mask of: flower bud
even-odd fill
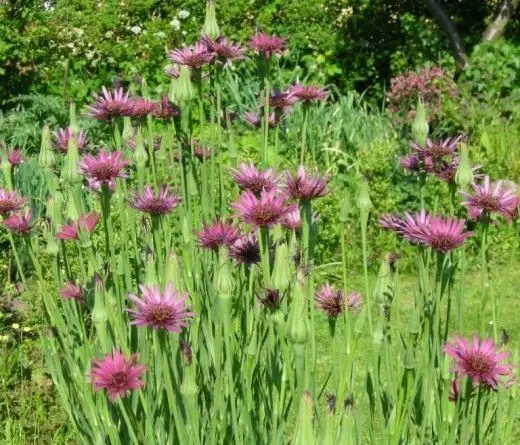
[[[312,394],[306,390],[302,395],[300,405],[297,424],[295,430],[294,437],[292,443],[294,445],[315,445],[313,426],[313,405]]]
[[[415,142],[422,146],[426,146],[426,139],[429,133],[429,126],[427,121],[426,110],[423,102],[420,98],[417,105],[415,120],[412,125],[412,135]]]
[[[202,35],[206,35],[211,38],[215,39],[220,36],[220,30],[217,21],[216,16],[215,5],[213,0],[207,0],[206,2],[205,19],[204,24],[202,30]]]
[[[300,277],[296,286],[294,286],[293,293],[292,303],[288,318],[287,327],[287,337],[292,343],[301,345],[306,344],[309,338],[309,329],[307,317],[307,306],[305,296],[305,291],[304,289],[305,283],[304,279]]]
[[[79,153],[77,143],[77,132],[73,130],[72,136],[69,140],[68,147],[61,173],[62,178],[70,183],[81,182],[81,176],[78,172]]]
[[[275,289],[284,292],[290,285],[293,272],[292,264],[293,264],[290,260],[290,256],[288,247],[286,243],[282,243],[277,246],[275,250],[275,255],[274,266],[272,274],[272,283]]]
[[[471,165],[469,157],[469,150],[467,144],[461,142],[460,146],[460,156],[459,165],[456,172],[455,177],[455,181],[459,188],[463,190],[467,189],[473,183],[474,179],[473,171]]]
[[[228,300],[232,298],[234,286],[233,279],[230,267],[230,262],[227,253],[225,249],[221,249],[219,253],[219,267],[218,272],[215,277],[215,290],[218,297],[222,300]]]
[[[127,116],[126,115],[123,119],[123,129],[122,136],[124,141],[128,141],[133,135],[133,129],[131,121],[131,118]]]
[[[368,183],[365,179],[361,181],[360,189],[357,201],[357,206],[361,212],[369,212],[373,206],[372,202],[369,195],[369,190]]]
[[[177,103],[188,102],[192,100],[194,96],[193,88],[190,76],[190,72],[188,68],[184,65],[180,67],[180,71],[179,78],[172,80],[172,85],[170,93],[170,98],[172,101]]]
[[[54,154],[52,148],[51,139],[51,135],[50,130],[48,125],[44,125],[42,132],[41,141],[41,145],[39,157],[39,163],[41,167],[49,169],[53,167],[55,163],[55,159]]]
[[[148,159],[148,155],[144,147],[144,141],[141,130],[139,128],[136,135],[136,144],[135,149],[133,154],[133,158],[138,169],[146,168],[145,167]]]

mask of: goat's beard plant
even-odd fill
[[[286,40],[261,34],[250,40],[262,72],[263,115],[256,126],[262,134],[258,157],[263,164],[224,165],[233,142],[233,125],[222,126],[222,80],[230,63],[245,58],[242,48],[218,36],[206,36],[192,48],[172,52],[173,61],[184,66],[172,72],[174,105],[165,95],[156,103],[149,98],[145,82],[141,85],[142,98],[135,98],[121,90],[104,92],[89,109],[89,116],[103,121],[114,134],[113,145],[92,154],[72,112],[66,141],[53,150],[48,127],[43,131],[40,163],[50,194],[47,213],[36,219],[26,208],[28,198],[13,190],[15,165],[4,171],[5,187],[0,190],[0,211],[24,284],[42,298],[52,330],[45,338],[47,366],[79,442],[102,444],[220,444],[284,444],[376,443],[382,438],[390,443],[509,443],[516,404],[512,390],[505,389],[514,381],[508,354],[497,351],[494,341],[476,337],[470,342],[450,334],[449,318],[458,253],[471,233],[464,229],[465,220],[422,213],[385,217],[381,224],[419,246],[421,258],[420,289],[407,331],[395,332],[391,314],[399,314],[398,272],[395,254],[386,257],[373,287],[368,282],[366,230],[371,206],[365,182],[359,201],[366,293],[347,292],[347,280],[335,287],[328,284],[315,288],[314,265],[319,223],[312,208],[316,199],[334,199],[334,184],[307,165],[293,166],[283,173],[268,166],[270,116],[271,58],[281,54]],[[283,95],[288,104],[305,107],[300,158],[306,160],[308,121],[313,101],[324,100],[328,94],[319,87],[295,85]],[[330,365],[324,365],[317,339],[318,324],[324,317],[328,322]],[[52,267],[45,271],[40,262],[38,229],[43,229]],[[25,247],[33,263],[35,279],[28,282],[17,252]],[[507,217],[514,218],[518,198],[507,193]],[[196,85],[199,114],[192,113],[193,94],[188,68]],[[362,344],[368,350],[367,367],[359,359]],[[275,126],[281,124],[289,109],[277,113]],[[314,147],[310,147],[313,160],[321,160]],[[206,87],[214,100],[204,101]],[[80,134],[83,156],[78,157]],[[470,206],[479,206],[466,194]],[[446,315],[440,309],[448,301]],[[61,198],[68,192],[68,204]],[[207,9],[214,14],[211,0]]]

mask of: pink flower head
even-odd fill
[[[78,240],[79,238],[80,231],[83,230],[88,233],[92,233],[99,220],[99,215],[94,212],[90,212],[86,214],[80,215],[79,219],[61,227],[60,231],[57,233],[56,238],[63,240]]]
[[[260,227],[271,227],[279,223],[288,210],[285,196],[276,190],[267,191],[263,190],[258,198],[252,191],[246,191],[241,194],[239,200],[231,204],[231,207],[236,210],[237,214],[245,223]]]
[[[269,98],[269,107],[273,109],[275,112],[284,113],[291,109],[291,108],[298,100],[291,92],[287,92],[274,91]]]
[[[326,283],[315,295],[315,299],[317,307],[323,312],[330,317],[336,317],[345,311],[345,299],[343,291],[334,289],[330,284]]]
[[[70,280],[63,287],[60,292],[61,297],[64,299],[71,299],[75,300],[80,303],[84,302],[83,301],[84,295],[83,289]]]
[[[325,196],[327,193],[327,186],[328,178],[325,176],[321,176],[314,174],[308,174],[303,165],[300,165],[295,176],[288,172],[287,171],[286,184],[287,192],[289,196],[295,199],[308,200]]]
[[[443,349],[445,353],[455,359],[455,368],[452,370],[461,376],[466,376],[471,377],[473,385],[481,385],[495,389],[498,387],[500,376],[507,376],[511,378],[513,374],[512,365],[508,363],[501,363],[510,356],[510,352],[497,352],[495,342],[490,338],[479,341],[478,337],[474,334],[471,344],[464,337],[456,336],[452,339],[453,343],[449,343],[445,344]]]
[[[360,308],[363,303],[363,300],[360,294],[356,292],[353,291],[349,293],[347,300],[347,306],[348,310],[352,311],[356,311]]]
[[[229,257],[236,261],[237,264],[244,264],[248,265],[257,264],[260,260],[260,251],[258,241],[256,236],[253,232],[242,236],[235,241],[228,249]]]
[[[67,128],[61,128],[57,130],[54,134],[56,141],[54,145],[56,149],[65,154],[68,150],[69,141],[73,138],[73,129],[70,127]],[[76,141],[77,147],[80,152],[86,148],[87,141],[85,132],[80,130],[76,136]]]
[[[135,295],[129,294],[128,298],[137,307],[134,309],[127,309],[133,318],[132,324],[140,327],[151,326],[153,330],[165,329],[171,332],[180,333],[182,329],[188,325],[187,320],[193,317],[194,313],[187,311],[185,304],[188,294],[182,295],[173,289],[173,285],[168,283],[163,293],[158,286],[149,286],[139,285],[143,296],[142,300]]]
[[[15,149],[8,153],[8,161],[12,167],[16,167],[23,163],[24,162],[22,154],[20,150],[16,149]]]
[[[260,303],[264,307],[269,310],[274,311],[279,308],[282,298],[279,291],[276,289],[267,288],[257,294],[257,298]]]
[[[312,102],[321,101],[325,101],[328,96],[328,92],[325,87],[320,87],[314,84],[305,86],[306,85],[297,84],[289,87],[288,92],[299,101],[307,104]]]
[[[406,170],[407,170],[411,172],[418,173],[421,171],[421,159],[416,155],[408,155],[410,156],[401,157],[400,160],[400,165]]]
[[[455,152],[458,146],[462,139],[462,136],[457,136],[459,137],[445,139],[437,143],[435,143],[427,137],[426,141],[426,145],[424,147],[417,143],[412,141],[410,143],[410,147],[420,154],[424,156],[429,156],[435,159],[451,155]]]
[[[20,197],[16,191],[10,191],[0,188],[0,215],[6,215],[12,212],[21,210],[23,206],[28,202],[28,198],[24,197]]]
[[[250,112],[245,112],[243,116],[243,119],[254,128],[260,128],[262,125],[262,117],[261,117],[257,114]],[[269,128],[274,128],[276,125],[276,118],[275,113],[271,113],[268,119],[268,124]]]
[[[115,185],[115,178],[128,176],[121,171],[128,165],[128,161],[122,159],[122,153],[118,151],[114,152],[106,152],[102,149],[97,156],[91,155],[85,155],[80,161],[79,165],[80,173],[84,175],[89,181],[89,184],[93,187],[100,186],[106,183],[109,187],[113,182]]]
[[[178,65],[174,64],[167,66],[164,70],[164,74],[169,77],[175,79],[179,78],[180,74],[180,70]]]
[[[197,42],[194,46],[190,47],[175,49],[170,53],[170,59],[175,63],[181,65],[185,65],[192,69],[200,69],[204,66],[212,62],[214,57],[214,53],[209,51],[207,47],[202,42]]]
[[[121,351],[114,349],[112,355],[107,355],[101,360],[93,360],[91,374],[92,383],[96,392],[101,390],[106,389],[109,396],[112,401],[119,397],[124,398],[130,390],[137,390],[145,385],[141,378],[147,368],[143,365],[137,365],[138,355],[134,354],[127,359]]]
[[[231,169],[231,175],[236,184],[243,190],[248,190],[258,195],[262,190],[270,191],[276,189],[278,179],[275,170],[270,168],[263,171],[258,170],[253,163],[246,164],[241,162],[237,169]]]
[[[248,45],[250,49],[257,52],[261,55],[268,59],[274,54],[278,54],[283,55],[285,47],[286,38],[279,37],[274,35],[270,36],[264,33],[258,33],[250,38]]]
[[[245,58],[244,53],[244,49],[238,44],[229,41],[224,37],[218,37],[214,40],[206,35],[201,38],[201,41],[206,47],[208,51],[214,54],[217,59],[227,65],[231,64],[235,60],[240,60]]]
[[[443,253],[447,253],[463,244],[466,239],[474,234],[471,232],[464,232],[465,220],[461,219],[457,219],[449,217],[444,219],[440,216],[436,216],[431,218],[431,226],[423,228],[421,242],[439,252]]]
[[[154,111],[156,107],[156,103],[152,101],[148,100],[144,98],[136,98],[131,101],[132,106],[130,111],[129,116],[137,119],[141,119],[146,117]]]
[[[32,216],[32,211],[33,210],[29,209],[24,213],[20,211],[19,212],[11,213],[8,217],[3,220],[3,225],[12,232],[20,235],[24,235],[30,232],[33,227],[33,223],[31,222]]]
[[[153,215],[164,215],[172,212],[183,200],[176,194],[171,194],[169,188],[167,185],[160,188],[156,195],[150,185],[145,186],[142,194],[134,193],[131,203],[132,207],[143,212]]]
[[[102,89],[102,95],[94,94],[95,103],[88,107],[87,115],[95,119],[105,121],[109,121],[113,118],[116,117],[131,116],[133,108],[133,103],[129,96],[129,92],[124,92],[123,88],[118,88],[112,91],[109,90],[104,87]]]
[[[194,155],[198,160],[202,162],[203,160],[211,158],[212,154],[213,154],[211,148],[207,147],[196,146],[194,150]]]
[[[158,102],[155,103],[153,112],[152,113],[153,117],[164,119],[170,119],[174,117],[178,117],[180,114],[180,109],[172,102],[170,100],[167,95],[163,94]]]
[[[221,247],[230,247],[240,236],[238,229],[231,224],[216,220],[213,224],[204,226],[202,231],[195,232],[199,240],[199,245],[204,248],[215,250],[217,250]]]
[[[284,227],[290,230],[297,231],[301,230],[302,224],[299,206],[295,204],[290,206],[288,211],[282,219],[281,224]]]
[[[513,219],[517,212],[517,208],[520,201],[514,190],[505,187],[503,181],[498,181],[494,184],[490,184],[490,178],[485,176],[483,185],[473,184],[474,194],[462,192],[461,193],[465,200],[463,204],[467,206],[470,217],[474,219],[479,219],[483,214],[488,215],[492,213],[497,213],[502,215],[508,220]]]

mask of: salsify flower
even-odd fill
[[[252,233],[244,234],[234,242],[228,249],[229,257],[236,261],[239,264],[245,264],[249,266],[253,264],[257,264],[260,260],[260,250],[256,234]]]
[[[489,177],[485,175],[483,185],[475,184],[472,185],[474,193],[460,192],[464,199],[463,205],[468,208],[468,212],[471,218],[478,219],[482,216],[494,213],[500,214],[510,221],[516,215],[518,206],[520,201],[514,190],[505,186],[503,181],[498,181],[492,185]]]
[[[175,79],[179,78],[180,74],[180,70],[178,65],[174,64],[170,65],[168,65],[168,66],[164,68],[164,74],[169,77]]]
[[[444,219],[440,216],[436,216],[431,218],[431,223],[430,227],[424,227],[422,231],[422,237],[421,242],[439,252],[443,253],[447,253],[463,244],[466,239],[474,234],[471,232],[464,232],[465,220],[448,217]]]
[[[258,33],[253,36],[249,39],[248,45],[250,49],[257,52],[261,55],[268,59],[274,54],[278,54],[283,55],[287,38],[279,37],[274,35],[270,36],[264,33]]]
[[[180,65],[184,65],[197,70],[212,62],[214,57],[214,53],[209,51],[207,47],[202,42],[197,42],[194,46],[183,48],[174,49],[169,56],[172,61]]]
[[[253,163],[246,164],[241,162],[237,169],[231,169],[231,175],[236,184],[243,190],[248,190],[256,194],[258,194],[264,190],[269,191],[276,189],[277,187],[278,178],[275,170],[271,168],[262,171],[258,170]]]
[[[123,88],[118,88],[112,91],[102,87],[102,95],[94,94],[95,103],[87,107],[87,115],[97,120],[108,121],[115,117],[122,117],[131,115],[133,107],[133,102],[129,97],[129,93],[124,91]]]
[[[82,288],[75,283],[70,281],[65,283],[65,284],[60,291],[60,294],[63,299],[71,299],[75,300],[80,303],[82,303],[84,298],[84,293]]]
[[[269,98],[269,107],[277,112],[281,113],[285,113],[290,110],[290,108],[299,100],[295,96],[288,92],[273,91]]]
[[[109,185],[114,182],[117,177],[126,177],[128,176],[121,171],[128,165],[128,161],[122,159],[122,153],[118,151],[112,152],[106,152],[102,149],[98,155],[86,155],[80,160],[79,165],[80,173],[84,175],[89,181],[91,187],[101,186],[103,184]]]
[[[272,311],[274,311],[279,308],[281,301],[281,297],[280,292],[276,289],[267,288],[257,294],[257,298],[260,303],[264,307]]]
[[[194,313],[188,311],[185,304],[189,294],[182,295],[174,289],[172,284],[168,283],[163,293],[158,286],[151,286],[139,285],[140,289],[143,295],[143,299],[138,298],[136,295],[129,294],[128,298],[137,307],[134,309],[127,309],[133,319],[131,324],[141,327],[147,326],[151,326],[154,330],[165,329],[170,332],[180,333],[182,329],[188,325],[188,320],[194,316]]]
[[[500,384],[505,382],[499,378],[507,376],[510,381],[513,375],[513,366],[509,363],[503,362],[510,357],[510,352],[498,352],[497,347],[493,340],[489,338],[480,341],[478,337],[474,335],[471,342],[460,336],[456,336],[452,338],[452,343],[445,344],[443,349],[445,353],[455,359],[455,368],[452,370],[460,376],[468,376],[472,381],[473,385],[481,385],[495,389]]]
[[[286,189],[289,196],[295,199],[308,200],[325,196],[327,193],[327,186],[328,178],[325,176],[320,176],[316,174],[310,174],[306,172],[305,168],[302,164],[298,169],[296,175],[294,176],[289,172],[287,172],[286,181]]]
[[[170,119],[174,117],[178,117],[180,115],[180,111],[179,107],[174,104],[168,97],[167,95],[163,94],[160,100],[155,103],[154,108],[152,112],[152,116],[157,118],[164,119]]]
[[[136,98],[131,101],[132,106],[130,111],[129,116],[137,119],[141,119],[146,117],[154,111],[156,107],[156,103],[152,101],[148,100],[144,98]]]
[[[124,398],[132,390],[137,390],[145,385],[141,378],[147,368],[143,365],[137,364],[138,354],[134,354],[127,358],[121,351],[114,349],[111,355],[109,354],[100,360],[93,360],[91,374],[92,383],[96,392],[105,388],[112,402],[119,397]]]
[[[250,191],[243,192],[237,201],[231,204],[231,207],[236,210],[238,216],[247,224],[259,227],[271,227],[280,222],[282,218],[287,212],[288,208],[285,195],[281,194],[276,190],[267,191],[263,190],[258,197]]]
[[[298,231],[302,228],[302,223],[299,206],[295,204],[290,206],[288,212],[284,216],[281,221],[281,225],[286,228],[291,230]]]
[[[406,170],[411,171],[409,172],[419,173],[421,170],[421,160],[419,156],[417,155],[409,155],[400,158],[400,165]]]
[[[199,240],[199,245],[204,248],[215,250],[217,250],[222,247],[230,247],[240,236],[239,229],[229,223],[226,223],[218,220],[209,225],[205,225],[202,230],[195,232]]]
[[[66,153],[68,151],[69,141],[72,139],[74,130],[70,127],[65,128],[61,128],[54,132],[55,142],[54,147],[62,153]],[[87,144],[86,133],[81,130],[77,132],[76,139],[76,144],[79,152],[83,151],[86,147]]]
[[[200,161],[211,158],[212,154],[213,154],[211,148],[207,147],[196,146],[193,153],[196,158]]]
[[[207,47],[208,51],[212,52],[218,60],[222,62],[227,65],[231,64],[235,60],[240,60],[245,58],[244,53],[244,49],[240,45],[233,42],[228,41],[225,37],[221,36],[213,39],[206,35],[201,37],[201,42]]]
[[[15,191],[10,191],[0,188],[0,215],[6,215],[12,212],[21,210],[23,206],[28,202],[28,198],[19,196],[19,194]]]
[[[462,139],[462,136],[457,136],[459,137],[445,139],[436,143],[427,137],[426,142],[426,146],[423,146],[413,141],[410,141],[410,147],[416,151],[424,156],[430,156],[434,158],[438,158],[451,155],[455,152],[458,146]]]
[[[288,92],[299,101],[308,104],[312,102],[321,101],[326,100],[328,96],[328,92],[326,88],[315,85],[314,84],[308,85],[295,84],[288,88]]]
[[[244,121],[245,121],[253,127],[256,128],[260,128],[262,125],[262,117],[252,112],[245,112],[243,116]],[[273,128],[275,127],[277,122],[276,119],[275,113],[271,113],[269,116],[268,120],[268,124],[269,128]]]
[[[19,149],[14,149],[10,152],[9,152],[7,157],[9,162],[12,167],[16,167],[23,163],[24,162],[23,158],[22,153]]]
[[[315,295],[315,299],[317,307],[323,312],[330,317],[336,317],[345,311],[345,299],[343,291],[334,289],[329,283],[325,283],[321,288]]]
[[[33,223],[31,222],[32,216],[32,211],[33,210],[29,209],[24,213],[20,211],[12,213],[6,218],[3,221],[3,225],[12,232],[20,235],[24,235],[30,232],[33,227]]]
[[[79,216],[78,220],[72,222],[68,224],[62,226],[56,236],[57,239],[66,240],[78,240],[81,229],[82,230],[89,233],[92,233],[100,218],[99,214],[94,212],[90,212]]]
[[[355,311],[359,309],[363,303],[363,300],[361,296],[362,295],[357,292],[354,291],[350,292],[347,298],[347,306],[348,310],[353,311]]]
[[[142,194],[134,193],[132,200],[130,204],[133,208],[152,215],[164,215],[172,212],[182,201],[179,195],[171,193],[168,185],[161,187],[156,195],[151,186],[145,186]]]

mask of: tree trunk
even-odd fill
[[[488,26],[484,32],[482,36],[482,41],[486,42],[488,41],[492,41],[498,38],[503,35],[506,26],[510,20],[520,3],[520,0],[504,0],[497,14],[492,22]]]
[[[456,62],[457,67],[461,70],[463,70],[467,67],[468,57],[461,37],[455,25],[450,18],[445,8],[435,0],[424,0],[426,6],[437,22],[440,27],[447,35],[450,40],[450,44],[452,48],[452,52]],[[513,0],[518,1],[520,0]]]

